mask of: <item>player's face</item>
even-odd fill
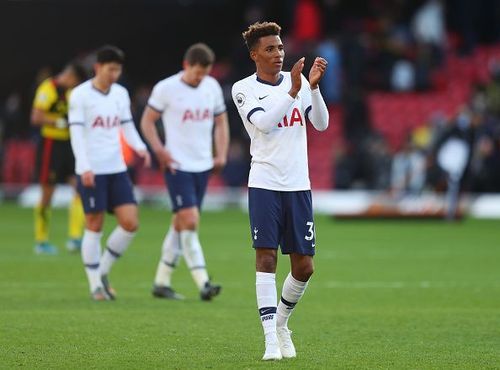
[[[191,65],[184,61],[184,71],[183,80],[190,85],[194,86],[198,86],[204,78],[211,72],[212,66],[210,65],[205,67],[199,64]]]
[[[270,36],[261,37],[256,47],[250,53],[252,59],[257,65],[259,70],[265,73],[276,74],[281,71],[283,64],[284,54],[285,56],[284,47],[279,36],[273,35],[268,35]]]
[[[110,85],[118,81],[121,75],[122,71],[122,65],[115,62],[109,63],[97,63],[95,66],[96,77],[98,77],[104,84]]]

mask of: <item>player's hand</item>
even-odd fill
[[[68,127],[68,123],[67,119],[61,117],[61,118],[56,119],[55,123],[54,121],[54,126],[59,129],[63,129],[67,127]]]
[[[213,172],[216,173],[220,173],[225,166],[227,162],[227,160],[225,156],[216,156],[214,159]]]
[[[155,154],[157,158],[160,165],[161,170],[163,170],[163,171],[167,169],[173,174],[175,174],[176,170],[177,167],[178,169],[178,162],[175,161],[171,155],[164,147],[155,150]]]
[[[93,172],[91,171],[85,171],[81,176],[81,181],[84,187],[95,187],[95,176]]]
[[[148,151],[149,150],[140,150],[136,152],[139,157],[143,160],[143,166],[149,168],[151,165],[151,157]]]
[[[320,57],[316,57],[312,67],[311,68],[309,75],[309,80],[310,86],[312,90],[318,88],[318,85],[326,70],[326,67],[328,63],[325,59]]]
[[[305,57],[303,57],[297,61],[292,68],[290,73],[291,75],[292,88],[289,91],[289,95],[293,97],[294,98],[296,97],[301,88],[302,78],[301,73],[303,69],[304,65]]]

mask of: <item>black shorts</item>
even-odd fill
[[[74,171],[75,161],[71,145],[70,140],[58,140],[47,138],[42,138],[38,145],[37,156],[37,169],[36,173],[37,179],[41,184],[49,184],[66,183],[69,177],[73,176],[75,173]]]

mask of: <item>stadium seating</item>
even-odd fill
[[[479,47],[473,55],[465,57],[461,57],[451,53],[447,54],[445,64],[441,70],[436,73],[435,81],[436,91],[424,93],[396,93],[374,92],[367,98],[373,127],[378,131],[385,135],[392,150],[396,150],[400,147],[408,133],[414,128],[428,123],[433,114],[442,114],[448,118],[452,118],[461,105],[465,104],[470,95],[471,89],[474,84],[487,82],[489,78],[488,66],[491,61],[497,59],[500,63],[500,47]]]
[[[30,140],[10,139],[5,142],[3,155],[4,157],[2,171],[2,182],[8,184],[24,185],[28,184],[33,180],[35,169],[35,162],[36,144]]]

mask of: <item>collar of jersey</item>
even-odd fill
[[[257,75],[256,77],[257,81],[261,83],[273,86],[277,86],[280,85],[284,78],[284,75],[280,73],[280,76],[278,80],[274,85],[273,83],[260,79]]]
[[[107,92],[104,92],[100,90],[96,87],[94,85],[91,80],[91,85],[93,90],[94,90],[102,95],[106,96],[109,95],[109,94],[111,90],[111,85]]]

